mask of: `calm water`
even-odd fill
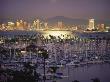
[[[60,80],[57,80],[57,82],[71,82],[73,80],[74,81],[75,80],[79,80],[81,82],[92,82],[91,78],[92,80],[92,78],[96,78],[96,77],[100,79],[101,82],[110,82],[110,64],[96,64],[98,65],[93,65],[81,67],[74,68],[72,67],[61,68],[60,71],[61,71],[65,74],[63,75],[68,75],[70,76]],[[48,82],[50,81],[45,81]]]

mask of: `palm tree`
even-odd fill
[[[80,82],[77,80],[73,80],[75,81],[71,81],[74,82]]]
[[[56,78],[57,78],[55,75],[56,72],[58,68],[57,66],[52,66],[51,68],[50,66],[50,71],[53,75],[52,79],[53,77],[53,82],[55,81],[56,82],[55,79]]]
[[[44,82],[45,82],[46,78],[45,71],[45,59],[49,58],[48,57],[48,53],[47,50],[41,49],[39,49],[38,52],[39,56],[40,54],[43,59],[43,63],[44,67],[43,65],[44,70],[44,74],[43,78]]]
[[[100,79],[99,78],[90,79],[94,82],[100,82]]]

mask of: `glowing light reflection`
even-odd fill
[[[45,31],[43,35],[46,39],[48,37],[49,40],[51,38],[49,37],[50,35],[56,37],[58,39],[59,36],[61,39],[69,38],[68,39],[74,36],[73,35],[71,32],[72,31]]]

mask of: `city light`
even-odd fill
[[[70,24],[72,25],[67,25],[66,22],[59,21],[55,22],[57,23],[51,24],[47,21],[45,22],[39,19],[37,19],[32,22],[31,23],[23,20],[17,20],[13,22],[11,21],[5,23],[1,23],[0,26],[0,30],[3,31],[11,31],[15,30],[28,31],[41,31],[39,30],[46,31],[53,31],[51,30],[56,31],[54,30],[59,31],[65,31],[67,30],[72,31],[87,32],[109,32],[110,29],[108,25],[107,27],[104,23],[98,24],[96,24],[96,21],[98,20],[93,19],[89,19],[89,23],[86,25],[78,25]],[[61,34],[60,32],[58,33],[53,34],[56,36],[59,36],[56,34]],[[53,35],[52,32],[51,34]]]
[[[74,35],[73,36],[71,31],[56,31],[52,30],[54,31],[44,31],[43,34],[46,39],[46,37],[50,38],[49,35],[54,36],[58,39],[59,36],[62,40],[63,39],[70,38],[69,36],[68,38],[68,35],[71,36],[71,39]]]

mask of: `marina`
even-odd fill
[[[63,33],[58,35],[51,35],[51,32],[47,33],[49,32],[37,31],[39,32],[32,31],[34,32],[26,31],[18,31],[13,33],[13,31],[6,32],[6,34],[4,30],[4,34],[3,31],[0,36],[0,42],[1,40],[0,47],[0,57],[1,67],[7,69],[15,71],[24,71],[26,67],[24,66],[27,64],[31,67],[30,70],[32,70],[40,75],[39,78],[42,80],[44,80],[44,76],[46,77],[45,82],[50,82],[54,80],[55,80],[58,82],[65,82],[75,80],[81,80],[81,82],[83,82],[92,81],[89,79],[94,78],[98,78],[103,81],[108,79],[109,81],[109,78],[102,79],[103,75],[99,77],[98,76],[95,72],[94,72],[93,76],[86,76],[88,75],[86,74],[90,72],[89,69],[91,68],[97,70],[97,69],[104,70],[99,68],[99,67],[105,65],[109,66],[110,62],[110,53],[109,55],[110,49],[110,44],[109,34],[108,32],[108,38],[106,34],[106,38],[104,35],[106,33],[99,33],[99,35],[95,33],[91,34],[92,33],[82,33],[67,31],[66,35],[65,33],[64,35],[65,31],[60,32]],[[80,73],[83,74],[82,72],[85,72],[85,77],[88,77],[88,80],[87,78],[82,80],[82,78],[78,78],[79,75],[81,70],[83,71]],[[100,66],[96,69],[93,67],[95,67]],[[52,72],[53,68],[56,71]],[[100,34],[104,36],[101,37]],[[57,31],[52,31],[55,32]]]

